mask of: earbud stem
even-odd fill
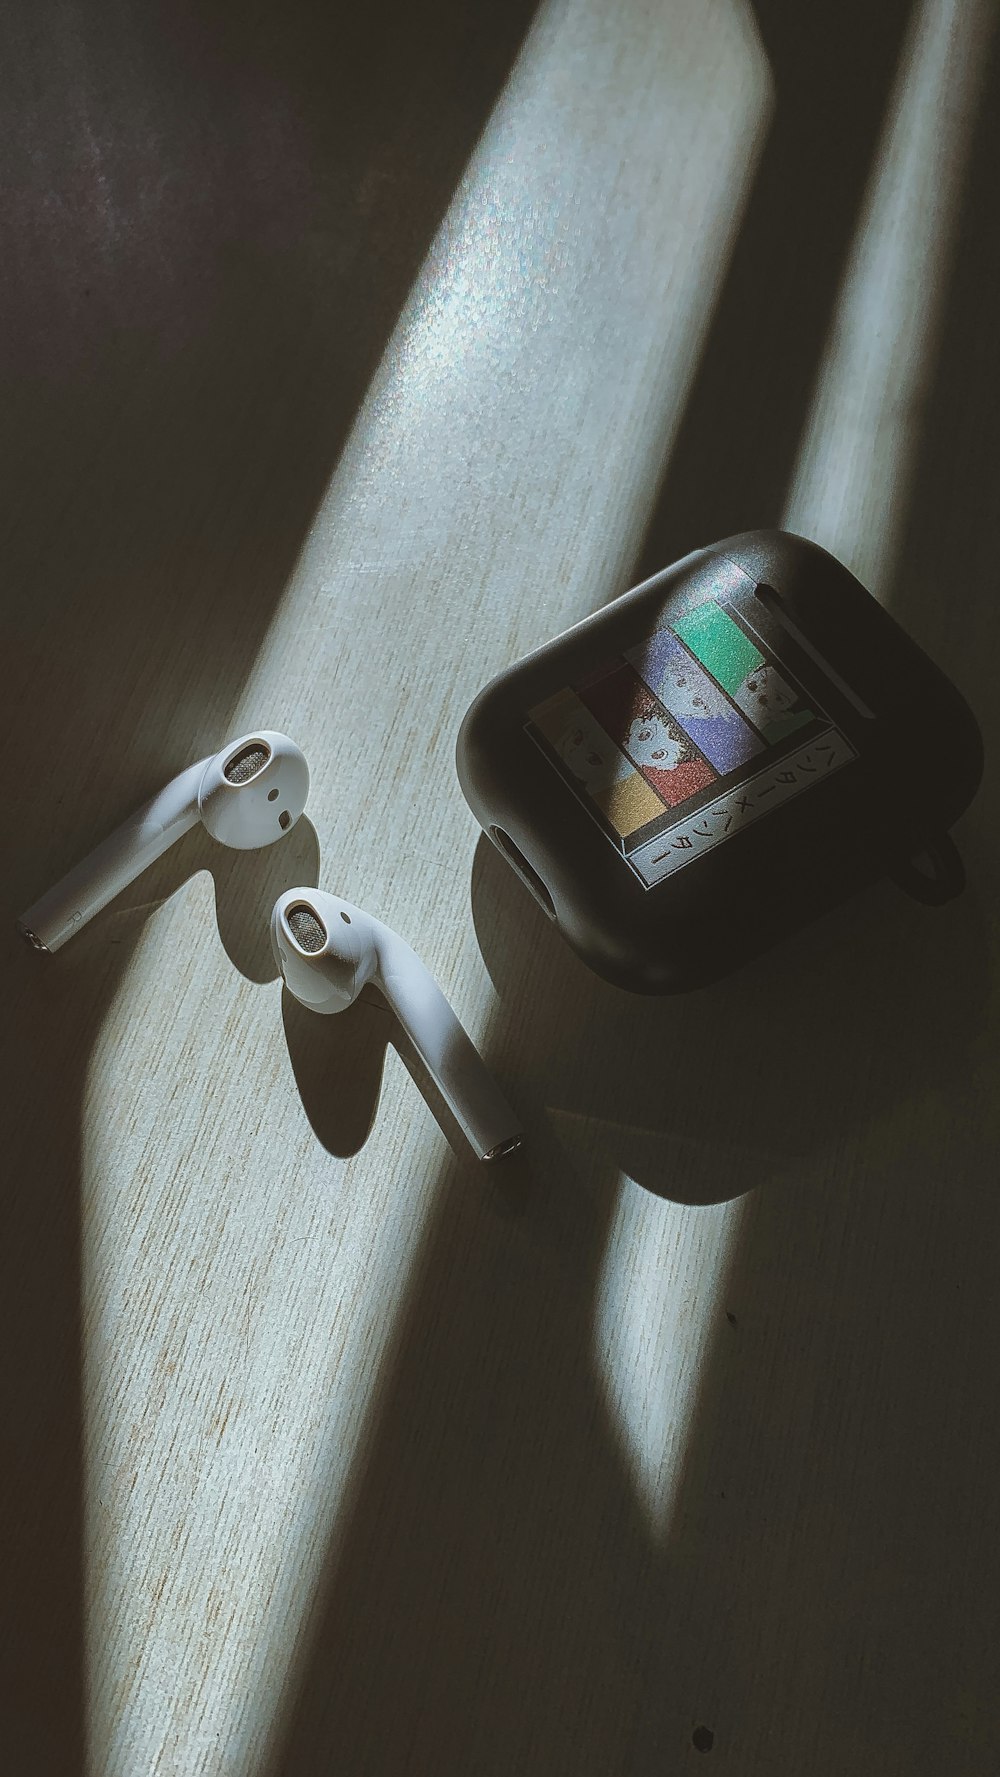
[[[480,1160],[497,1159],[521,1146],[523,1129],[440,988],[411,947],[380,922],[372,921],[376,931],[380,987]]]
[[[209,760],[203,760],[184,771],[142,807],[23,914],[16,923],[36,948],[53,953],[199,820],[198,792]]]

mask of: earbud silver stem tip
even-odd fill
[[[31,928],[17,921],[16,928],[21,936],[29,945],[33,949],[40,954],[51,955],[49,949]]]
[[[524,1144],[524,1135],[519,1133],[501,1142],[482,1155],[483,1162],[488,1163],[498,1161],[508,1157],[521,1150]]]

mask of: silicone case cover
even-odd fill
[[[945,900],[961,886],[961,868],[946,833],[973,797],[982,772],[982,744],[974,716],[956,688],[842,564],[815,544],[778,530],[744,533],[685,557],[512,666],[476,696],[459,733],[456,761],[463,790],[477,818],[582,959],[601,975],[625,988],[656,994],[688,989],[717,979],[881,876],[892,875],[922,900]]]

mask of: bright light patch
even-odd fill
[[[814,539],[842,559],[877,595],[889,581],[921,436],[962,185],[981,82],[988,63],[989,40],[997,19],[994,0],[922,0],[914,14],[854,249],[840,299],[783,524]]]
[[[604,1257],[598,1292],[595,1332],[605,1398],[620,1438],[653,1539],[661,1540],[667,1532],[682,1472],[704,1365],[726,1307],[722,1293],[745,1213],[744,1202],[692,1208],[661,1200],[624,1177]]]

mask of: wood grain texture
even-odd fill
[[[960,682],[995,740],[998,639],[989,542],[998,455],[995,9],[989,4],[802,11],[776,0],[557,0],[487,16],[445,0],[416,10],[170,8],[73,4],[6,27],[8,215],[5,630],[12,720],[6,905],[11,916],[168,775],[257,722],[291,732],[313,768],[308,816],[273,853],[228,855],[196,831],[50,961],[4,941],[8,1176],[3,1237],[5,1641],[13,1770],[121,1777],[652,1775],[710,1757],[723,1773],[979,1777],[998,1763],[993,1255],[996,1249],[995,773],[960,829],[972,887],[943,914],[879,891],[718,988],[678,1003],[641,1003],[589,978],[476,830],[453,773],[454,736],[472,694],[498,669],[688,546],[785,515],[841,553]],[[396,926],[428,962],[528,1123],[529,1158],[484,1177],[378,1004],[320,1021],[286,1001],[271,966],[266,920],[280,889],[318,880]]]

